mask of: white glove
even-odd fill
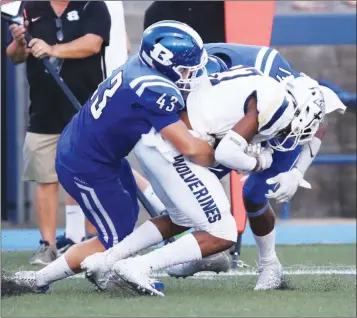
[[[188,131],[192,134],[191,135],[197,138],[207,142],[211,147],[213,147],[215,143],[215,138],[213,136],[209,135],[204,135],[192,130],[190,130]]]
[[[273,161],[273,157],[272,156],[273,152],[274,152],[272,148],[268,147],[266,148],[264,148],[256,157],[258,161],[258,166],[256,170],[254,171],[262,171],[268,169],[271,165]]]
[[[277,203],[288,202],[294,195],[298,189],[299,185],[307,188],[311,188],[310,184],[303,180],[303,175],[298,169],[294,168],[292,170],[285,172],[281,173],[274,177],[266,180],[266,183],[270,185],[275,184],[279,185],[278,189],[274,193],[271,189],[265,196],[270,199],[276,199]]]
[[[246,154],[253,157],[258,157],[263,148],[262,149],[261,143],[252,143],[248,145],[245,151]]]
[[[263,148],[261,145],[261,143],[252,143],[248,145],[245,151],[245,153],[249,156],[256,158],[260,157],[259,156],[259,155],[263,149]],[[240,180],[241,181],[243,182],[244,181],[249,177],[250,173],[250,171],[239,171],[238,169],[237,173],[241,174],[242,176]]]

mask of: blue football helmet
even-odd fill
[[[196,31],[186,24],[171,20],[165,20],[156,23],[150,26],[144,31],[139,53],[141,60],[148,66],[156,69],[161,73],[173,81],[178,86],[180,90],[187,91],[193,91],[199,83],[202,75],[206,74],[205,66],[207,62],[208,56],[206,51],[203,46],[203,41]]]
[[[207,74],[210,75],[214,73],[219,73],[228,70],[228,68],[224,61],[218,57],[213,55],[209,55],[207,64],[206,65]]]

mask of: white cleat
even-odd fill
[[[111,279],[120,279],[127,283],[131,288],[133,290],[137,292],[142,293],[153,296],[164,296],[164,294],[155,288],[156,285],[154,280],[149,277],[152,272],[151,268],[142,263],[139,259],[140,257],[136,258],[132,258],[118,261],[113,265],[113,269],[116,275]]]
[[[117,284],[113,283],[110,278],[113,274],[111,267],[107,260],[107,253],[96,253],[84,259],[81,264],[81,268],[85,271],[86,278],[100,291],[107,291],[114,290]]]
[[[1,277],[2,279],[2,289],[5,285],[9,292],[32,293],[45,293],[50,287],[47,285],[39,287],[36,284],[36,271],[20,271],[9,275],[5,275]]]
[[[282,284],[283,272],[283,268],[278,259],[279,258],[275,258],[270,262],[268,263],[263,265],[259,264],[259,274],[257,282],[255,287],[254,290],[272,290],[280,288]]]

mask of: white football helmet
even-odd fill
[[[294,115],[292,120],[286,128],[280,131],[268,142],[271,147],[276,150],[286,152],[294,149],[299,145],[305,144],[313,138],[324,118],[326,110],[324,98],[319,85],[316,81],[307,76],[303,76],[298,78],[291,77],[285,79],[282,83],[286,89],[289,101],[294,104]]]

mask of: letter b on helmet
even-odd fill
[[[150,53],[151,58],[165,66],[173,65],[171,60],[173,57],[174,56],[172,52],[166,48],[161,44],[160,43],[156,43],[154,46],[154,48]]]

